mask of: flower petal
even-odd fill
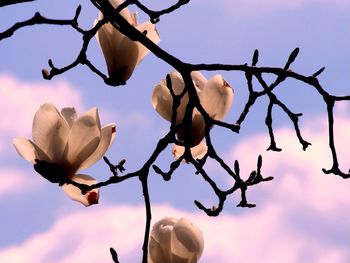
[[[137,18],[136,13],[132,14],[131,13],[128,9],[129,8],[123,8],[120,12],[121,15],[127,20],[130,25],[135,26],[136,26],[137,22]]]
[[[193,113],[191,129],[191,135],[190,146],[192,147],[197,145],[202,141],[205,136],[205,131],[206,125],[204,121],[204,119],[200,112],[196,109],[194,109]]]
[[[192,155],[194,159],[200,159],[204,157],[208,150],[208,148],[205,142],[202,141],[202,142],[195,146],[191,148],[190,147],[191,155]],[[175,159],[177,159],[181,157],[184,153],[185,147],[174,144],[173,149],[173,154]],[[184,162],[187,162],[185,159]]]
[[[149,257],[148,261],[151,263],[159,263],[170,262],[169,258],[170,257],[166,255],[162,248],[162,247],[159,242],[158,242],[151,236],[150,235],[149,242]]]
[[[103,156],[114,140],[116,133],[116,124],[112,123],[105,126],[101,129],[101,137],[100,142],[95,151],[80,165],[79,169],[84,169],[91,166],[93,164],[103,157]]]
[[[77,118],[77,114],[75,108],[71,107],[71,108],[66,107],[68,108],[62,108],[61,113],[64,118],[67,122],[70,127],[71,127],[73,123],[76,119]]]
[[[172,113],[172,108],[173,100],[171,95],[167,87],[163,85],[160,84],[156,86],[155,87],[152,94],[152,105],[157,112],[165,119],[169,121],[171,121]]]
[[[195,225],[190,221],[184,218],[180,218],[177,222],[173,229],[171,237],[172,253],[181,257],[182,258],[191,259],[195,256],[198,260],[201,256],[204,248],[204,243],[203,234],[201,230]]]
[[[198,71],[194,71],[192,72],[191,73],[191,77],[193,81],[194,82],[196,87],[200,90],[202,90],[207,82],[207,79]]]
[[[136,14],[131,14],[128,8],[124,8],[120,11],[120,15],[122,15],[128,22],[129,23],[134,26],[135,24],[136,26]],[[116,8],[125,1],[117,0],[111,0],[110,3],[114,6],[112,7]]]
[[[161,116],[167,120],[171,121],[172,114],[173,100],[172,95],[171,95],[165,79],[163,79],[159,85],[155,86],[152,95],[152,105]],[[182,94],[184,87],[184,83],[181,76],[177,71],[174,71],[169,74],[171,81],[171,85],[173,90],[176,95]],[[186,107],[188,103],[188,94],[186,93],[182,98],[178,107],[177,110],[176,124],[179,124],[183,119],[185,112]]]
[[[110,76],[112,76],[117,71],[118,65],[118,59],[120,46],[121,42],[124,37],[122,34],[109,23],[104,25],[98,30],[98,31],[96,35],[98,41],[101,47],[103,54],[105,58],[109,75]]]
[[[32,134],[33,140],[36,145],[48,156],[51,162],[58,162],[62,157],[63,152],[65,148],[67,140],[67,136],[69,132],[69,126],[67,122],[57,110],[53,104],[49,103],[44,103],[39,109],[34,116]]]
[[[120,13],[130,24],[134,26],[137,22],[136,17],[136,13],[132,15],[128,9],[129,8],[123,8],[120,12]],[[110,2],[115,9],[121,4],[124,2],[120,0],[110,0]],[[102,12],[99,12],[98,18],[101,19],[104,17]]]
[[[14,140],[13,138],[13,143],[17,152],[21,157],[30,162],[34,164],[36,164],[35,159],[43,160],[48,162],[49,160],[48,156],[37,146],[31,141],[23,138],[15,138]]]
[[[131,76],[137,64],[139,54],[139,50],[137,42],[130,40],[128,37],[124,36],[123,37],[117,54],[114,54],[114,65],[115,67],[113,72],[110,76],[119,80],[127,81]]]
[[[121,4],[124,2],[121,0],[110,0],[109,2],[111,3],[114,8],[116,8]]]
[[[233,88],[231,88],[227,82],[223,79],[221,75],[216,75],[210,79],[206,84],[199,96],[201,104],[208,114],[213,118],[217,120],[222,120],[229,111],[232,105],[234,95]]]
[[[106,62],[109,76],[114,79],[118,81],[125,81],[129,79],[134,69],[137,64],[139,48],[138,50],[138,44],[122,34],[109,23],[102,26],[98,31],[96,36],[99,43],[102,49]]]
[[[102,26],[98,31],[96,36],[99,43],[102,49],[106,62],[109,76],[114,79],[118,81],[125,81],[129,79],[133,72],[133,71],[137,64],[139,52],[139,50],[137,42],[131,40],[125,36],[121,33],[109,23]],[[129,16],[134,20],[136,20],[135,16]],[[95,19],[95,25],[97,22]]]
[[[159,221],[154,224],[151,232],[151,236],[158,244],[160,246],[155,248],[155,253],[159,253],[159,249],[163,250],[162,256],[166,259],[162,262],[172,262],[170,261],[171,253],[171,233],[175,224],[176,224],[177,219],[172,217],[165,217]],[[158,260],[153,261],[158,262]]]
[[[196,109],[194,109],[193,112],[192,122],[191,127],[189,131],[189,147],[193,147],[197,145],[202,141],[205,136],[205,124],[204,119],[200,112]],[[186,133],[186,129],[181,129],[177,134],[177,138],[181,141],[185,141],[186,136],[185,131]]]
[[[98,112],[96,108],[93,108],[81,116],[74,122],[72,126],[68,137],[67,146],[65,150],[65,158],[62,164],[64,166],[68,173],[74,174],[79,168],[83,161],[89,158],[99,145],[101,136],[101,130],[99,117]]]
[[[180,95],[183,92],[184,88],[184,83],[183,79],[181,75],[178,71],[173,71],[168,75],[170,76],[172,88],[174,92],[176,95]],[[163,85],[167,85],[166,80],[167,79],[163,79],[162,82]],[[187,103],[186,104],[187,106]]]
[[[84,195],[82,194],[80,189],[71,184],[64,184],[62,187],[63,191],[73,200],[81,203],[85,206],[89,206],[98,203],[99,195],[99,189],[94,189],[90,191],[89,191]],[[90,185],[97,183],[97,181],[93,178],[87,175],[81,174],[76,174],[78,175],[74,175],[71,179],[76,182],[79,183],[83,184]]]
[[[150,40],[156,44],[158,44],[160,41],[160,37],[155,25],[148,21],[135,27],[139,30],[139,31],[146,35]],[[144,45],[138,42],[137,41],[139,50],[138,55],[137,63],[138,65],[149,51]]]
[[[174,254],[172,254],[171,261],[169,262],[174,263],[192,263],[192,261],[189,261],[189,258],[183,258],[178,255]],[[194,263],[197,263],[197,261],[194,261]]]

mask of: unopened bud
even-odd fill
[[[49,75],[50,75],[49,71],[46,69],[42,69],[42,75],[44,79],[49,79]]]

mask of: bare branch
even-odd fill
[[[152,23],[155,23],[159,22],[161,16],[165,14],[169,14],[180,8],[182,6],[190,2],[190,0],[178,0],[178,2],[172,6],[169,7],[165,9],[159,11],[155,11],[148,8],[144,5],[138,0],[128,0],[130,4],[134,4],[138,6],[142,11],[149,15],[150,19]]]
[[[279,106],[292,122],[297,137],[304,151],[311,144],[303,139],[299,125],[299,118],[303,113],[293,113],[274,93],[285,80],[290,79],[302,82],[314,89],[324,101],[327,108],[329,129],[328,134],[329,146],[332,156],[332,166],[329,170],[323,169],[323,173],[331,173],[346,178],[350,178],[350,173],[344,173],[339,168],[336,147],[334,140],[334,108],[336,101],[350,101],[350,95],[338,96],[331,95],[322,87],[317,78],[324,71],[324,67],[309,76],[294,72],[290,68],[299,53],[299,47],[293,50],[282,67],[258,67],[259,57],[259,51],[255,49],[250,65],[246,64],[239,65],[223,64],[192,64],[182,61],[164,50],[151,41],[146,35],[139,31],[121,15],[120,11],[132,4],[148,15],[153,23],[157,23],[162,15],[169,14],[190,2],[190,0],[178,0],[174,5],[159,11],[152,10],[137,0],[127,0],[115,9],[109,0],[90,0],[103,14],[104,18],[89,30],[84,30],[77,24],[81,8],[79,5],[72,19],[49,19],[37,13],[30,19],[17,23],[0,34],[0,41],[11,36],[20,29],[25,27],[42,24],[72,27],[82,38],[81,49],[72,62],[65,66],[57,67],[50,58],[48,61],[49,69],[42,69],[43,77],[49,80],[74,68],[79,65],[86,65],[89,70],[100,77],[108,85],[114,86],[126,84],[118,80],[109,77],[98,69],[87,57],[87,52],[90,42],[101,27],[107,23],[111,23],[115,29],[131,39],[142,44],[160,59],[170,65],[180,73],[184,82],[184,89],[181,94],[175,94],[172,85],[170,76],[166,77],[167,86],[173,99],[171,123],[167,134],[160,139],[147,160],[138,170],[123,175],[125,159],[116,164],[112,164],[107,157],[103,157],[112,174],[107,180],[91,185],[80,184],[68,178],[65,173],[59,165],[40,160],[36,160],[34,167],[36,171],[49,181],[60,185],[71,184],[80,189],[83,194],[94,189],[103,187],[136,177],[140,180],[144,199],[146,218],[143,245],[143,263],[147,263],[148,245],[152,215],[150,196],[148,185],[148,178],[151,168],[165,180],[170,180],[173,174],[184,160],[194,167],[196,171],[211,188],[218,199],[218,204],[209,208],[204,206],[198,199],[194,201],[196,206],[210,216],[217,216],[223,210],[227,197],[239,190],[241,199],[237,206],[242,207],[252,207],[256,206],[248,201],[247,194],[249,187],[254,186],[262,182],[270,181],[274,177],[262,177],[262,155],[258,156],[256,168],[249,175],[247,181],[242,179],[239,163],[236,159],[232,169],[217,153],[213,144],[210,132],[213,127],[228,129],[237,134],[258,98],[267,97],[269,101],[267,108],[265,123],[270,137],[270,145],[268,150],[281,151],[276,144],[273,127],[273,106]],[[245,74],[249,95],[246,103],[236,122],[230,123],[217,120],[206,112],[201,103],[190,73],[197,70],[214,71],[239,71]],[[193,113],[198,111],[203,117],[205,124],[205,140],[209,149],[202,159],[196,159],[192,156],[191,149],[195,144],[191,140],[191,133]],[[214,160],[234,180],[233,184],[226,189],[221,189],[204,168],[208,159]],[[185,151],[177,160],[173,161],[165,172],[155,164],[159,156],[169,145],[174,143],[183,146]],[[188,96],[188,103],[182,120],[178,120],[178,110],[184,95]],[[34,0],[2,0],[0,7]],[[275,76],[275,81],[269,85],[262,76],[267,73]],[[110,252],[114,262],[119,262],[117,252],[111,247]],[[253,85],[253,78],[257,79],[263,90],[258,92]]]
[[[32,2],[36,0],[1,0],[0,3],[0,7],[11,5],[24,3],[27,2]]]
[[[81,33],[82,33],[82,30],[76,25],[78,25],[77,20],[81,9],[80,5],[76,10],[76,14],[74,18],[69,20],[70,19],[62,19],[64,20],[56,19],[49,19],[44,17],[38,12],[30,19],[20,22],[17,23],[10,28],[0,33],[0,40],[11,37],[16,31],[22,28],[30,26],[43,24],[54,25],[68,25],[72,27]]]

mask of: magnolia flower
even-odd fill
[[[121,33],[109,23],[106,23],[97,31],[97,39],[102,49],[107,65],[109,76],[115,80],[120,82],[124,82],[128,80],[132,74],[134,69],[142,60],[149,51],[147,48],[140,43],[132,40]],[[160,41],[159,35],[154,24],[147,22],[140,24],[137,23],[136,13],[131,14],[127,8],[124,8],[120,13],[128,22],[131,25],[144,34],[152,41],[156,44]],[[116,8],[123,2],[120,0],[110,0],[111,4]],[[103,19],[103,14],[99,11],[99,19]],[[95,19],[95,24],[98,22]]]
[[[19,155],[26,160],[36,165],[40,164],[44,162],[45,166],[40,169],[46,169],[44,177],[52,182],[56,182],[61,183],[61,178],[67,177],[76,182],[89,185],[96,183],[95,179],[87,175],[81,174],[76,174],[78,170],[89,167],[101,158],[114,140],[116,128],[114,123],[109,124],[101,128],[99,116],[97,109],[93,108],[88,111],[78,118],[74,108],[63,108],[60,113],[52,103],[45,103],[39,108],[34,117],[32,131],[32,140],[21,138],[14,138],[13,143]],[[99,194],[98,189],[94,189],[83,195],[80,189],[70,184],[64,184],[62,187],[63,191],[72,199],[88,206],[98,202]]]
[[[149,241],[149,261],[152,263],[197,263],[202,255],[204,244],[202,231],[195,225],[187,219],[183,218],[178,219],[170,217],[165,217],[165,218],[157,222],[152,229]]]
[[[210,117],[216,120],[222,120],[229,111],[233,101],[233,90],[221,75],[216,75],[208,80],[198,71],[193,71],[191,76],[201,104]],[[202,141],[205,136],[205,122],[201,113],[194,107],[192,118],[192,122],[190,130],[190,148],[192,156],[195,158],[202,158],[207,151],[207,145]],[[156,85],[153,91],[152,98],[152,105],[161,116],[170,122],[171,120],[173,112],[172,113],[173,98],[170,92],[165,79],[163,79],[160,84]],[[180,95],[184,89],[184,82],[179,72],[175,71],[170,73],[170,77],[173,91],[176,95]],[[180,102],[177,112],[175,124],[180,124],[183,120],[188,102],[189,98],[187,93],[185,93]],[[173,152],[175,158],[179,158],[184,152],[184,146],[174,145]],[[177,133],[177,137],[180,141],[184,141],[185,137],[185,129],[183,128]]]

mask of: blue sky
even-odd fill
[[[166,133],[169,125],[153,109],[150,100],[153,87],[173,69],[150,53],[137,68],[125,87],[108,87],[85,67],[80,66],[50,81],[42,80],[41,69],[46,67],[50,57],[57,66],[63,66],[74,59],[81,45],[81,38],[67,27],[36,26],[19,30],[13,37],[0,42],[0,105],[3,115],[0,121],[0,207],[1,213],[0,262],[7,262],[93,262],[109,262],[109,246],[115,247],[120,254],[120,262],[140,262],[144,219],[141,185],[136,179],[101,190],[100,205],[86,208],[68,199],[57,186],[45,181],[35,173],[30,164],[17,155],[11,142],[14,137],[31,137],[32,116],[40,105],[50,100],[59,107],[74,106],[82,113],[92,107],[98,107],[103,125],[112,121],[117,123],[117,137],[107,156],[116,161],[126,158],[126,169],[130,172],[140,167],[154,148],[160,136]],[[275,180],[254,187],[248,194],[251,201],[257,203],[257,209],[237,209],[238,196],[230,196],[222,215],[217,218],[208,218],[193,205],[193,200],[198,199],[209,206],[216,204],[216,199],[209,187],[194,172],[190,166],[183,164],[170,182],[164,182],[155,174],[150,175],[150,192],[154,207],[154,220],[167,216],[185,216],[200,226],[204,232],[205,249],[201,262],[255,262],[263,258],[268,262],[349,262],[350,224],[350,205],[349,182],[336,177],[322,175],[321,168],[329,168],[331,158],[327,149],[325,117],[325,106],[315,92],[303,83],[290,81],[277,93],[295,112],[305,112],[301,122],[303,135],[314,144],[307,152],[303,152],[293,133],[292,126],[286,116],[276,111],[276,141],[284,150],[280,153],[265,152],[269,142],[264,124],[266,100],[257,103],[238,135],[217,128],[213,129],[217,149],[230,165],[238,158],[242,170],[248,173],[254,167],[258,154],[263,154],[264,161],[263,172],[265,176],[274,176]],[[327,67],[319,79],[324,88],[334,94],[349,94],[350,73],[350,3],[344,0],[333,1],[321,0],[305,1],[251,0],[248,4],[241,0],[194,0],[171,15],[163,16],[157,26],[161,38],[160,47],[184,61],[193,62],[242,64],[249,63],[255,48],[260,50],[259,65],[282,67],[294,47],[300,47],[299,56],[291,68],[298,73],[310,75],[322,67]],[[31,17],[36,11],[53,18],[71,18],[79,1],[38,1],[21,6],[5,7],[0,10],[0,32],[19,20]],[[336,106],[336,122],[337,142],[341,167],[348,171],[350,165],[348,158],[350,106],[346,102]],[[225,120],[234,122],[245,103],[247,94],[244,76],[241,72],[219,72],[235,90],[235,100],[231,111]],[[98,43],[94,39],[89,46],[88,56],[99,69],[106,71],[105,63]],[[98,13],[88,1],[84,1],[80,23],[85,28],[91,27]],[[101,162],[85,171],[101,181],[109,176],[107,167]],[[214,164],[210,164],[207,171],[222,185],[230,185],[227,176]],[[165,168],[172,159],[170,146],[156,163]],[[139,11],[139,21],[143,23],[147,18]],[[166,6],[159,1],[151,4],[156,7]],[[209,78],[215,72],[202,72]]]

